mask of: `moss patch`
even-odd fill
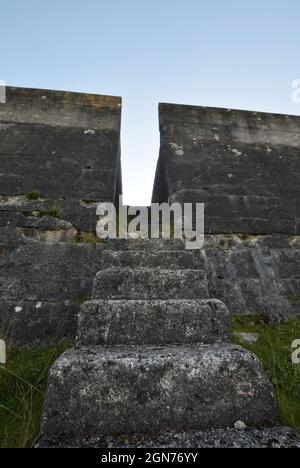
[[[298,294],[297,294],[293,292],[291,292],[288,297],[291,302],[296,302],[300,299],[299,298]]]
[[[79,242],[82,243],[89,243],[95,246],[100,243],[103,243],[103,240],[99,238],[96,234],[90,233],[85,233],[81,235],[80,238]]]
[[[37,214],[38,217],[41,218],[48,216],[55,218],[60,219],[60,213],[59,209],[55,208],[51,208],[50,210],[44,211],[39,211]]]
[[[88,301],[90,297],[88,295],[84,294],[80,295],[79,295],[76,301],[77,305],[79,305],[79,306],[83,304]]]
[[[40,194],[37,192],[31,192],[27,194],[26,197],[28,201],[32,201],[37,200],[40,198]]]

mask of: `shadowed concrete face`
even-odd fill
[[[19,346],[45,346],[59,342],[75,333],[75,320],[80,301],[90,295],[93,277],[97,270],[97,256],[92,244],[76,245],[76,241],[87,233],[93,233],[96,228],[96,205],[100,202],[115,202],[121,193],[120,133],[121,113],[121,98],[42,90],[13,88],[7,87],[6,92],[6,103],[0,105],[0,334],[9,344]]]
[[[300,118],[296,117],[220,109],[161,104],[160,112],[161,149],[152,201],[159,202],[165,201],[187,203],[205,203],[206,213],[206,232],[214,234],[221,233],[240,233],[257,234],[280,233],[296,235],[300,233],[300,210],[298,201],[300,193]]]
[[[121,191],[120,142],[121,98],[29,89],[7,88],[6,104],[0,105],[0,160],[1,164],[0,185],[0,226],[6,226],[8,222],[13,226],[25,228],[31,227],[45,230],[69,230],[73,227],[78,230],[88,232],[95,230],[96,220],[96,202],[116,202]],[[40,213],[52,213],[57,212],[55,227],[49,220],[44,220],[43,226],[37,225]],[[69,225],[63,225],[56,220],[59,218]]]

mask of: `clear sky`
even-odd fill
[[[124,190],[125,202],[132,204],[148,204],[150,200],[159,147],[158,102],[168,102],[300,114],[300,105],[292,102],[291,82],[300,77],[300,4],[299,0],[58,0],[1,0],[0,5],[0,76],[8,85],[56,89],[123,96],[122,150]]]

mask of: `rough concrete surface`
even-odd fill
[[[300,170],[299,150],[300,146],[300,117],[211,108],[165,104],[160,104],[160,115],[161,148],[153,194],[153,201],[165,201],[185,203],[206,203],[206,215],[205,220],[206,232],[212,234],[227,233],[270,234],[268,233],[300,234],[300,208],[299,204]]]
[[[76,325],[76,317],[80,303],[90,297],[93,277],[97,271],[97,252],[91,245],[75,245],[82,235],[96,232],[96,207],[99,202],[114,202],[121,193],[120,131],[121,119],[121,98],[64,92],[6,87],[6,103],[0,105],[0,321],[0,336],[16,346],[47,346],[58,342],[67,337],[74,336]]]
[[[206,237],[205,252],[207,260],[207,271],[210,297],[215,297],[225,302],[232,314],[262,314],[269,320],[273,322],[284,320],[300,314],[300,236],[273,235],[267,236],[256,236],[216,235]]]
[[[144,438],[140,435],[133,437],[124,436],[117,438],[110,437],[106,438],[101,437],[75,438],[66,439],[51,437],[41,437],[36,444],[36,448],[81,448],[104,449],[149,449],[153,448],[158,449],[199,449],[203,448],[216,449],[241,449],[245,448],[268,449],[300,449],[300,441],[298,436],[291,429],[279,426],[271,428],[257,429],[248,429],[244,431],[240,431],[233,429],[228,429],[214,430],[207,432],[188,432],[165,434],[161,434],[160,437],[150,439],[146,437]]]
[[[76,329],[76,319],[80,304],[91,297],[93,278],[98,268],[94,247],[88,244],[46,243],[26,238],[17,231],[0,228],[0,334],[2,339],[15,346],[28,347],[47,346],[61,342],[65,338],[74,337]]]
[[[69,350],[57,361],[51,370],[45,408],[43,431],[47,436],[90,435],[112,436],[126,434],[156,434],[165,431],[201,430],[232,427],[236,421],[241,420],[248,426],[271,426],[276,424],[277,418],[275,399],[272,387],[265,375],[259,362],[253,355],[239,347],[226,345],[162,348],[158,347],[90,348],[82,348]]]
[[[205,270],[177,270],[138,268],[130,268],[112,267],[98,273],[95,278],[93,292],[93,299],[192,299],[208,299],[208,287]]]
[[[96,225],[95,207],[97,202],[108,201],[112,202],[116,201],[121,190],[120,140],[121,102],[119,98],[7,87],[7,103],[0,107],[0,160],[1,164],[0,185],[0,225],[4,226],[9,225],[21,227],[25,230],[33,225],[37,229],[43,229],[36,225],[44,212],[56,212],[54,216],[72,225],[75,230],[94,233]],[[48,227],[44,219],[44,230],[58,230],[52,226]]]
[[[77,346],[120,345],[144,345],[194,344],[196,343],[203,344],[221,342],[229,342],[231,338],[231,331],[229,314],[225,305],[219,301],[211,300],[161,300],[135,301],[129,300],[110,301],[99,300],[87,302],[81,306],[79,316]]]
[[[196,269],[205,270],[206,268],[206,258],[203,251],[199,250],[195,251],[190,251],[186,250],[182,251],[165,251],[160,249],[154,250],[150,255],[148,251],[139,250],[137,244],[137,250],[133,252],[129,251],[116,251],[110,250],[104,251],[101,257],[101,265],[102,269],[112,266],[118,267],[137,268],[143,267],[147,265],[148,268],[160,268],[162,269],[167,267],[170,270]]]

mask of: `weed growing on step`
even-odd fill
[[[40,198],[40,194],[37,192],[31,192],[27,194],[26,197],[28,201],[34,201],[39,199]]]
[[[292,363],[292,344],[294,340],[300,338],[300,318],[296,318],[285,323],[273,325],[267,324],[261,316],[247,316],[243,317],[232,317],[233,332],[240,332],[257,333],[260,337],[258,341],[252,345],[242,345],[247,349],[255,353],[262,362],[265,370],[272,382],[275,388],[281,419],[285,425],[292,427],[300,434],[300,365],[296,365]],[[235,336],[235,343],[240,344]]]
[[[55,208],[51,208],[50,210],[44,211],[39,211],[38,213],[38,217],[41,218],[48,216],[55,218],[60,219],[60,213],[59,209]]]
[[[293,292],[291,292],[288,297],[291,302],[295,302],[299,300],[299,298],[298,294],[297,294]]]
[[[100,243],[103,243],[103,240],[101,239],[96,235],[92,233],[85,233],[80,236],[80,243],[87,243],[91,244],[95,246]]]
[[[83,304],[89,300],[89,296],[85,294],[81,294],[83,295],[79,295],[76,301],[77,305],[81,306]]]
[[[56,347],[52,347],[44,350],[17,350],[9,349],[7,353],[7,364],[0,367],[0,448],[23,448],[31,446],[39,434],[48,374],[51,366],[64,351],[72,346],[72,342],[66,342]]]

